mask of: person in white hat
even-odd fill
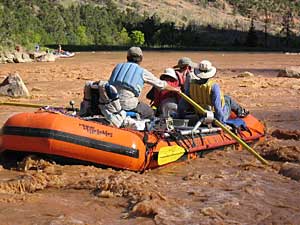
[[[151,100],[151,106],[156,109],[156,115],[159,116],[166,117],[171,116],[176,114],[178,102],[180,98],[179,94],[175,92],[171,92],[166,90],[160,90],[154,87],[147,93],[147,98]],[[180,84],[179,78],[174,69],[172,68],[166,68],[162,74],[161,73],[160,79],[165,81],[171,86],[180,89]]]
[[[176,91],[181,91],[171,86],[165,81],[161,80],[155,76],[150,72],[140,66],[143,59],[143,53],[140,47],[132,47],[128,49],[127,56],[127,62],[117,64],[112,73],[109,80],[109,84],[115,86],[118,90],[121,106],[123,110],[137,112],[142,119],[152,118],[154,116],[154,112],[150,106],[144,103],[139,101],[139,97],[143,89],[145,82],[161,90]]]
[[[195,75],[191,78],[189,88],[189,94],[192,99],[201,106],[206,109],[213,111],[216,118],[221,122],[225,124],[229,117],[231,113],[231,111],[235,112],[238,117],[243,117],[248,116],[249,112],[236,103],[231,97],[227,95],[223,95],[219,85],[212,78],[217,74],[217,69],[213,66],[211,62],[207,60],[204,60],[199,63],[199,67],[195,71]]]

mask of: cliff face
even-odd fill
[[[174,0],[158,0],[154,1],[148,0],[112,0],[120,9],[127,10],[132,10],[138,12],[142,15],[147,14],[151,16],[155,14],[160,17],[164,21],[170,21],[175,22],[175,24],[179,26],[191,23],[198,25],[210,25],[217,28],[230,29],[249,30],[250,19],[239,14],[234,9],[227,1],[223,0]],[[96,4],[106,4],[111,0],[84,0],[86,1],[78,0],[61,0],[64,4],[72,2],[73,3],[78,2],[82,3],[93,2]]]
[[[264,2],[273,2],[273,7],[271,8],[265,5],[257,5],[251,4],[252,0],[247,1],[241,0],[159,0],[80,0],[57,0],[65,6],[69,6],[73,4],[81,4],[92,3],[100,5],[108,4],[112,2],[119,8],[123,10],[132,10],[141,14],[142,15],[146,14],[151,16],[155,14],[163,21],[172,21],[178,26],[190,24],[201,25],[205,26],[209,25],[218,29],[231,30],[248,31],[251,23],[250,17],[255,17],[254,24],[256,30],[264,31],[265,27],[265,14],[264,7],[267,7],[268,17],[268,33],[278,33],[281,28],[282,12],[280,10],[280,1],[266,0]],[[294,14],[294,19],[297,20],[297,13]]]

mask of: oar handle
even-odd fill
[[[35,104],[27,103],[11,102],[0,102],[0,105],[4,105],[17,106],[27,107],[36,108],[40,108],[45,106],[46,105]]]
[[[214,119],[213,122],[218,126],[222,128],[222,130],[226,132],[234,139],[239,143],[248,151],[252,154],[260,161],[264,164],[267,165],[269,165],[269,163],[262,157],[252,148],[248,145],[241,139],[227,128],[226,126],[216,119]],[[192,105],[202,114],[206,114],[206,110],[204,109],[198,104],[184,93],[180,92],[181,97],[182,97],[188,102]]]

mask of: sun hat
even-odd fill
[[[190,58],[186,57],[183,57],[179,59],[177,65],[173,66],[173,68],[182,68],[186,66],[190,66],[194,68],[194,67],[198,67],[198,64],[193,62]]]
[[[176,74],[175,70],[172,68],[166,68],[162,74],[160,75],[163,76],[168,76],[173,78],[177,80],[178,80],[178,76]]]
[[[216,72],[216,68],[212,66],[212,64],[211,62],[207,60],[204,60],[200,62],[198,67],[195,71],[196,76],[202,79],[207,79],[212,77],[215,76]]]
[[[132,47],[128,49],[127,56],[143,56],[143,55],[142,51],[140,47]]]

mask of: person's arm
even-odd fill
[[[220,86],[218,84],[214,84],[212,87],[212,103],[214,107],[215,111],[215,113],[214,114],[216,119],[223,123],[225,123],[225,119],[223,110],[221,102],[221,95]]]
[[[190,95],[190,83],[192,78],[191,75],[193,74],[189,73],[186,75],[186,76],[184,84],[184,93],[188,95],[189,97]]]

